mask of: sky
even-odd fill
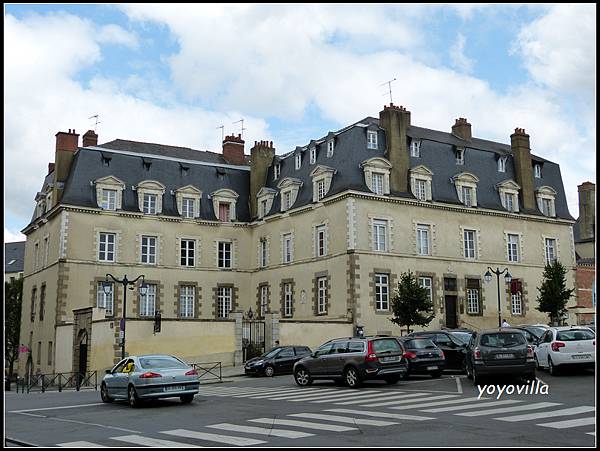
[[[5,3],[4,34],[4,242],[25,240],[20,232],[30,221],[49,163],[54,161],[55,133],[74,128],[80,135],[95,127],[101,144],[118,138],[221,152],[222,134],[240,134],[242,122],[247,154],[254,141],[273,140],[277,154],[283,154],[369,116],[376,117],[390,98],[386,82],[391,80],[393,102],[410,110],[412,125],[450,132],[456,118],[465,116],[472,125],[473,136],[509,144],[514,128],[524,128],[530,136],[532,153],[559,164],[571,215],[578,218],[577,186],[586,181],[596,182],[596,4],[451,4],[269,4],[217,4],[211,5],[167,4],[22,5]]]

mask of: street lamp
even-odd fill
[[[506,272],[505,278],[505,282],[509,284],[512,280],[512,277],[508,271],[508,267],[501,271],[500,271],[498,267],[494,270],[489,266],[487,271],[484,276],[484,280],[489,283],[492,279],[492,273],[496,275],[497,279],[497,287],[498,309],[498,327],[501,328],[501,314],[500,297],[500,293],[499,276]]]
[[[122,318],[120,323],[121,353],[121,359],[125,359],[125,333],[126,311],[126,297],[128,285],[134,285],[141,277],[142,282],[139,288],[139,292],[140,296],[145,296],[148,288],[145,282],[145,276],[141,275],[132,281],[128,280],[126,274],[122,280],[119,280],[111,274],[106,274],[106,278],[103,284],[103,290],[106,295],[110,294],[112,290],[112,285],[109,281],[109,276],[114,282],[123,284],[124,289],[123,310]]]

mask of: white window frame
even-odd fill
[[[180,266],[185,267],[196,267],[196,250],[197,244],[195,239],[181,238],[180,241]],[[189,244],[191,243],[191,250]]]
[[[381,273],[375,273],[375,303],[376,311],[389,311],[390,304],[389,303],[389,274]]]
[[[292,287],[293,287],[292,283],[284,283],[284,316],[289,317],[293,316],[293,292]]]
[[[427,199],[427,180],[416,178],[415,181],[415,196],[418,200],[422,201],[426,201]]]
[[[517,234],[507,233],[507,242],[508,262],[520,262],[520,236]]]
[[[265,238],[261,238],[259,241],[259,267],[263,268],[267,266],[268,246],[268,240]]]
[[[322,165],[318,165],[310,172],[309,176],[312,178],[313,192],[313,202],[319,202],[326,196],[329,191],[332,182],[333,176],[336,172],[336,170],[327,166]]]
[[[333,138],[327,141],[327,157],[329,158],[333,156],[335,147]]]
[[[114,295],[115,285],[113,282],[109,282],[111,286],[110,293],[106,294],[103,288],[105,283],[104,281],[97,282],[97,286],[96,297],[97,295],[96,304],[97,308],[101,308],[105,309],[105,316],[112,316],[114,313]]]
[[[112,211],[116,210],[118,190],[116,189],[105,189],[107,188],[101,190],[102,194],[101,207],[104,210],[108,210]]]
[[[416,237],[417,251],[417,255],[421,255],[426,256],[431,255],[431,226],[427,224],[417,224],[416,229]]]
[[[373,250],[380,252],[388,252],[388,227],[389,221],[381,219],[374,219],[372,222],[372,228]]]
[[[464,250],[463,254],[465,259],[473,260],[477,258],[477,252],[476,248],[477,240],[477,231],[472,229],[463,229],[463,250]],[[471,237],[468,236],[471,235]]]
[[[141,257],[140,261],[142,264],[157,265],[158,257],[158,236],[142,235],[140,241],[141,248],[140,257]],[[152,253],[151,251],[155,251]]]
[[[183,218],[188,218],[188,219],[197,217],[196,216],[195,208],[196,200],[196,199],[189,197],[182,197],[182,214]]]
[[[309,151],[310,155],[310,163],[311,165],[316,163],[316,151],[317,151],[316,147],[311,147]]]
[[[284,212],[292,208],[297,198],[300,189],[303,184],[301,180],[295,178],[287,177],[278,182],[277,188],[280,190],[281,199],[280,204],[280,211]]]
[[[505,157],[499,157],[498,160],[498,172],[506,173],[506,167],[507,157],[503,156]]]
[[[473,189],[472,187],[463,185],[461,188],[462,188],[462,197],[463,203],[466,207],[470,207],[469,208],[473,206]]]
[[[372,149],[377,150],[378,148],[378,132],[376,131],[368,130],[367,133],[367,149]]]
[[[217,260],[218,268],[227,269],[233,268],[233,242],[229,241],[218,241],[217,248]]]
[[[365,182],[369,190],[379,195],[383,195],[390,194],[390,184],[389,179],[392,166],[390,162],[386,159],[381,157],[373,157],[362,162],[358,165],[363,169]],[[375,186],[374,179],[375,174],[383,174],[383,181],[382,192]]]
[[[179,318],[194,318],[195,314],[194,310],[195,308],[195,295],[196,287],[193,285],[180,285],[179,296]]]
[[[293,235],[290,231],[290,233],[286,233],[282,234],[282,263],[291,263],[293,260]]]
[[[463,149],[457,149],[455,153],[455,161],[456,165],[464,165],[465,159],[465,150]]]
[[[545,257],[546,263],[551,264],[557,260],[557,240],[554,238],[544,238],[545,248]]]
[[[327,314],[327,277],[319,277],[317,280],[318,293],[317,308],[317,314]]]
[[[232,308],[233,292],[233,287],[217,287],[217,318],[228,318]]]
[[[383,173],[376,172],[372,172],[372,190],[375,194],[379,195],[383,195],[384,193],[385,174]]]
[[[302,156],[300,152],[295,154],[295,169],[298,170],[301,168],[301,162]]]
[[[158,195],[153,193],[143,193],[143,214],[155,215],[157,212],[158,199]]]
[[[477,207],[477,185],[479,182],[479,178],[473,174],[467,172],[463,172],[452,177],[452,180],[455,185],[457,194],[459,201],[469,208],[472,207]],[[465,188],[470,188],[469,194],[470,202],[467,202],[465,195]]]
[[[98,241],[98,262],[116,262],[116,240],[117,238],[115,233],[103,232],[99,232]],[[110,243],[109,237],[112,237],[112,243]],[[110,254],[112,254],[112,258],[108,258]],[[112,245],[112,250],[110,249]]]
[[[418,158],[421,156],[420,153],[420,146],[421,142],[418,140],[412,140],[411,143],[411,156],[414,157]]]
[[[264,316],[268,311],[269,310],[268,305],[268,285],[261,285],[260,288],[260,306],[259,313],[260,317],[264,317]]]
[[[106,190],[116,191],[115,204],[114,209],[110,210],[117,210],[121,209],[122,205],[122,193],[125,188],[125,184],[119,179],[115,177],[111,176],[107,176],[95,180],[94,182],[96,191],[97,203],[98,207],[104,209],[104,196],[103,191]]]
[[[281,170],[280,164],[278,163],[274,165],[273,174],[273,180],[277,180],[279,178]]]
[[[467,313],[469,314],[476,315],[480,313],[479,304],[479,289],[473,288],[467,288]]]
[[[514,315],[522,315],[522,306],[523,308],[522,299],[522,294],[520,291],[514,294],[511,293],[511,314]]]
[[[541,165],[539,164],[535,164],[533,165],[534,171],[534,177],[537,178],[541,178]]]
[[[423,288],[427,289],[428,291],[428,300],[431,301],[433,300],[433,292],[432,290],[433,286],[433,282],[432,277],[426,276],[421,276],[417,279],[419,280],[419,285]]]
[[[317,187],[317,201],[321,200],[325,197],[326,193],[326,181],[323,179],[319,179],[321,180],[316,181]]]
[[[216,220],[224,223],[234,221],[238,218],[237,217],[236,212],[237,200],[239,196],[235,191],[228,189],[222,189],[215,191],[210,195],[213,203],[213,208]],[[229,204],[229,216],[228,221],[220,221],[220,204]]]
[[[154,317],[156,310],[156,294],[157,288],[156,284],[146,284],[147,288],[145,296],[140,294],[140,317]],[[149,307],[153,307],[150,310]]]
[[[328,252],[327,233],[327,226],[324,224],[315,227],[315,257],[321,257],[326,256]]]
[[[542,186],[536,190],[536,195],[538,208],[541,213],[548,217],[556,217],[555,203],[555,199],[558,193],[552,187],[548,186]]]

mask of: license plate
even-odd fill
[[[164,391],[179,391],[184,390],[184,386],[176,385],[172,386],[166,386],[164,387]]]
[[[383,362],[395,362],[399,361],[399,357],[397,356],[393,356],[395,357],[384,357],[380,360]]]
[[[510,359],[514,358],[514,354],[496,354],[496,359]]]
[[[591,355],[589,354],[582,354],[580,355],[572,355],[572,359],[587,359],[591,358]]]
[[[428,372],[430,370],[436,370],[439,368],[436,366],[428,366],[427,368]]]

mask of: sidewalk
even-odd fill
[[[241,366],[232,366],[222,367],[221,370],[222,380],[218,380],[218,378],[214,378],[213,374],[207,374],[203,377],[200,378],[200,384],[203,385],[212,383],[216,383],[233,381],[232,378],[245,377],[244,366],[240,365]],[[218,374],[218,370],[215,369],[211,372]]]

